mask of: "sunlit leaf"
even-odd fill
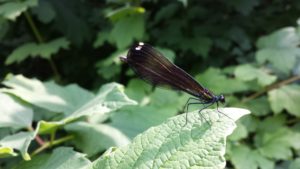
[[[103,116],[106,117],[107,113],[114,111],[124,106],[129,105],[134,105],[137,103],[136,102],[130,99],[124,94],[124,90],[122,85],[115,83],[111,83],[102,86],[99,92],[96,96],[92,98],[83,105],[71,113],[69,114],[64,118],[58,121],[50,121],[48,122],[44,121],[40,121],[38,124],[40,129],[38,132],[42,134],[51,133],[51,132],[56,130],[60,127],[68,123],[81,117],[86,116],[88,120],[92,122],[96,122],[100,120],[98,119],[103,119]]]
[[[279,30],[269,35],[262,37],[258,40],[256,45],[259,49],[256,54],[256,60],[260,63],[264,63],[267,61],[271,62],[274,67],[282,72],[287,74],[294,67],[296,62],[296,58],[300,56],[300,48],[298,47],[300,43],[300,38],[297,34],[296,29],[292,27],[288,27]]]
[[[285,108],[289,113],[298,117],[300,117],[300,103],[299,105],[300,99],[300,86],[298,85],[286,85],[288,86],[283,86],[277,89],[271,90],[272,91],[268,92],[268,96],[271,106],[272,110],[276,113],[281,113]]]
[[[31,125],[32,120],[33,116],[33,112],[32,109],[29,108],[24,106],[19,103],[14,99],[6,94],[2,93],[0,93],[0,112],[1,116],[0,121],[0,127],[7,127],[18,128],[27,127]]]
[[[276,81],[277,77],[273,75],[271,75],[266,71],[264,69],[256,68],[253,66],[249,64],[244,64],[246,65],[241,65],[236,68],[234,73],[237,78],[242,80],[245,81],[257,80],[259,85],[264,86],[266,86],[271,84]]]
[[[65,87],[60,86],[51,81],[52,82],[46,82],[44,83],[36,79],[29,79],[21,75],[17,75],[9,77],[6,81],[2,83],[11,88],[2,89],[2,91],[15,95],[28,102],[36,106],[55,112],[62,112],[67,114],[72,112],[76,110],[92,98],[93,98],[94,94],[82,88],[77,85],[72,84]]]
[[[256,169],[260,168],[265,169],[273,169],[275,164],[274,163],[274,162],[267,158],[263,156],[257,151],[256,150],[252,150],[249,148],[243,145],[236,147],[232,150],[232,155],[231,160],[236,169]]]
[[[24,162],[17,166],[16,169],[46,169],[44,168],[51,169],[65,169],[69,168],[84,169],[88,167],[91,163],[85,156],[84,154],[79,153],[75,151],[71,148],[65,147],[61,147],[56,149],[50,154],[52,155],[40,155],[32,160],[28,162]]]
[[[287,128],[283,127],[278,130],[274,132],[270,133],[270,132],[261,133],[259,136],[258,134],[256,140],[256,144],[259,148],[259,152],[266,157],[277,159],[282,159],[280,160],[288,159],[292,157],[292,152],[291,148],[298,149],[300,148],[300,142],[299,144],[300,137],[300,133],[293,132],[293,131]]]
[[[235,127],[233,119],[236,120],[242,116],[249,113],[246,109],[228,108],[221,110],[232,119],[225,116],[219,116],[219,112],[216,110],[206,110],[201,113],[211,121],[211,125],[204,118],[199,118],[198,111],[190,113],[190,120],[185,127],[185,115],[180,115],[170,119],[158,126],[151,128],[134,138],[134,139],[130,145],[105,153],[101,158],[93,162],[93,169],[116,168],[122,169],[129,168],[194,168],[225,168],[225,157],[224,159],[225,143],[226,137],[232,132]]]
[[[14,152],[13,148],[9,147],[0,147],[0,158],[11,157],[11,156],[15,156],[18,155]]]
[[[145,12],[145,8],[141,7],[127,6],[120,8],[116,10],[114,10],[108,13],[106,16],[107,17],[114,21],[119,20],[117,19],[122,19],[128,16],[128,15],[139,14],[143,14]]]
[[[225,94],[229,93],[238,92],[244,91],[249,89],[247,85],[243,82],[239,80],[231,78],[226,77],[221,71],[222,70],[214,68],[210,68],[201,74],[196,76],[197,81],[204,85],[207,88],[217,94]]]
[[[22,156],[24,160],[30,160],[31,158],[28,152],[29,145],[30,145],[32,140],[34,139],[36,135],[36,131],[34,132],[19,132],[19,133],[7,136],[0,140],[0,145],[4,147],[9,147],[20,151]]]

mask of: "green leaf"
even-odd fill
[[[42,22],[46,24],[50,23],[56,16],[56,13],[52,5],[52,4],[47,1],[39,1],[39,5],[38,6],[33,8],[32,11],[35,15],[36,14],[38,19]]]
[[[4,147],[8,147],[19,150],[20,151],[22,156],[24,160],[30,160],[31,158],[27,151],[28,151],[29,146],[31,142],[35,137],[38,129],[34,132],[20,132],[16,134],[7,136],[0,140],[0,145]]]
[[[39,133],[43,134],[50,133],[60,127],[66,124],[83,116],[87,116],[88,120],[94,122],[100,121],[98,120],[103,118],[104,115],[105,117],[107,113],[114,111],[124,106],[129,105],[134,105],[137,103],[136,102],[130,99],[124,94],[124,90],[122,85],[115,83],[111,83],[102,86],[98,94],[93,98],[88,101],[83,105],[75,111],[71,113],[61,120],[59,121],[48,122],[44,121],[40,121],[38,125],[40,125],[39,129],[40,127]]]
[[[85,156],[85,155],[74,151],[72,148],[65,147],[62,147],[55,149],[51,155],[40,155],[36,157],[32,160],[28,162],[24,162],[19,165],[18,165],[16,169],[64,169],[73,168],[80,169],[84,169],[88,167],[91,163]]]
[[[279,115],[268,117],[262,121],[261,120],[259,124],[257,124],[258,127],[257,132],[262,132],[271,133],[275,132],[280,129],[283,128],[286,122],[286,118],[283,114]]]
[[[105,16],[109,18],[113,21],[116,21],[120,19],[122,19],[128,16],[128,15],[141,14],[145,13],[145,8],[141,7],[140,7],[127,6],[120,8],[116,10],[114,10],[110,12]]]
[[[235,147],[233,148],[232,153],[231,160],[236,169],[259,169],[257,168],[266,169],[273,169],[275,165],[274,162],[261,155],[258,151],[254,150],[252,150],[249,148],[243,145],[239,145],[241,146]]]
[[[296,58],[300,56],[300,48],[298,47],[300,44],[300,38],[297,34],[295,28],[291,27],[287,27],[279,30],[267,36],[261,37],[257,42],[257,46],[259,49],[256,54],[256,58],[259,63],[263,63],[267,61],[271,62],[276,69],[283,72],[287,74],[294,67],[296,62]]]
[[[117,51],[112,54],[108,57],[107,58],[96,63],[96,67],[98,68],[98,74],[102,75],[105,79],[109,79],[115,77],[119,72],[120,74],[121,68],[120,63],[121,65],[120,57],[122,56],[126,56],[127,52],[127,49],[126,51],[122,50],[123,51]]]
[[[253,66],[249,64],[245,64],[237,67],[236,68],[234,73],[236,77],[237,78],[241,80],[246,81],[257,80],[259,85],[263,86],[266,86],[271,84],[276,81],[277,77],[273,75],[268,74],[267,70],[256,68]]]
[[[3,87],[2,91],[15,95],[28,102],[36,106],[55,112],[62,112],[68,114],[76,110],[88,101],[94,97],[94,95],[88,91],[83,89],[77,85],[72,84],[65,87],[60,86],[52,82],[47,82],[43,83],[36,79],[29,79],[21,75],[15,75],[17,76],[12,76],[7,79],[2,83],[9,87],[5,89]]]
[[[233,141],[237,141],[242,139],[247,138],[248,134],[247,127],[240,122],[235,123],[237,124],[237,126],[235,130],[233,132],[229,137],[229,140]]]
[[[6,94],[2,93],[0,93],[0,111],[1,115],[0,122],[0,127],[6,127],[19,128],[26,127],[30,126],[33,118],[33,113],[32,109],[26,107],[17,102],[16,100]]]
[[[60,39],[57,39],[47,43],[38,44],[34,43],[27,43],[19,47],[12,52],[8,57],[5,62],[6,66],[7,65],[17,62],[15,63],[19,63],[24,60],[30,56],[33,58],[35,57],[39,57],[47,59],[50,59],[51,55],[56,54],[61,48],[64,49],[68,49],[69,45],[69,41],[67,39],[63,38],[58,38]]]
[[[109,40],[109,36],[110,36],[109,32],[105,31],[102,31],[98,33],[97,36],[97,37],[93,45],[95,47],[93,48],[101,47],[104,43],[105,41]]]
[[[144,16],[142,15],[130,15],[130,16],[123,18],[119,20],[115,23],[111,32],[110,33],[110,37],[112,42],[115,43],[118,49],[123,49],[132,44],[134,40],[140,40],[144,35],[145,24],[144,21]],[[126,33],[124,33],[124,30],[126,30]]]
[[[151,85],[150,85],[143,81],[139,79],[131,79],[128,84],[125,92],[129,97],[139,102],[143,102],[144,100],[144,103],[139,103],[142,105],[147,104],[149,102],[149,98],[146,97],[147,95],[151,90]]]
[[[117,169],[128,168],[194,168],[225,168],[225,157],[224,159],[225,143],[226,137],[232,132],[235,127],[233,120],[237,120],[242,116],[249,113],[246,109],[226,108],[221,110],[224,113],[232,119],[230,119],[225,116],[221,116],[217,110],[203,110],[202,115],[206,116],[211,123],[200,117],[197,111],[189,113],[189,121],[185,127],[184,125],[186,122],[185,115],[180,115],[169,119],[160,125],[149,129],[136,137],[134,139],[130,145],[106,153],[97,160],[93,162],[93,169],[100,168],[119,168]]]
[[[249,109],[252,113],[253,114],[257,116],[264,116],[270,113],[271,111],[270,104],[267,98],[268,97],[263,96],[255,99],[253,99],[247,102],[239,102],[236,104],[233,105],[235,106]]]
[[[276,159],[279,160],[286,160],[292,157],[292,153],[291,148],[299,149],[300,145],[299,143],[300,137],[300,133],[293,132],[293,131],[287,128],[283,127],[278,130],[272,133],[267,132],[257,135],[255,141],[259,151],[263,156]]]
[[[209,68],[202,74],[196,76],[196,80],[198,81],[206,87],[210,89],[212,91],[217,94],[221,93],[224,94],[231,94],[235,92],[239,92],[243,91],[248,90],[248,86],[244,83],[241,81],[236,79],[228,78],[223,74],[222,73],[220,69],[213,68]]]
[[[183,40],[181,44],[181,48],[184,50],[190,50],[195,53],[195,54],[200,55],[205,58],[209,57],[208,56],[208,54],[212,45],[212,41],[211,39],[207,37],[202,37],[198,36],[194,38],[190,38],[184,39]]]
[[[72,133],[75,134],[75,140],[74,140],[76,147],[83,151],[85,153],[89,156],[92,156],[109,148],[113,146],[122,146],[126,145],[130,143],[130,139],[117,129],[108,125],[102,124],[92,124],[84,122],[76,122],[78,123],[73,123],[66,126],[64,127],[67,131]]]
[[[172,62],[174,62],[176,55],[174,51],[170,49],[157,47],[155,48],[160,51],[166,58]]]
[[[260,1],[258,0],[254,0],[250,1],[246,0],[230,0],[225,2],[229,4],[232,6],[239,12],[244,15],[248,15],[252,12],[255,7],[259,5]]]
[[[300,163],[300,158],[299,157],[295,159],[290,163],[290,164],[288,169],[299,169]]]
[[[17,156],[18,155],[14,152],[13,148],[9,147],[0,147],[0,158],[4,158],[13,156]]]
[[[9,1],[5,3],[0,6],[0,16],[2,16],[7,19],[12,20],[14,21],[17,17],[21,15],[21,13],[25,11],[29,8],[37,5],[38,4],[38,0],[26,0],[24,1],[19,1],[9,2]]]
[[[279,113],[285,109],[291,114],[296,116],[299,117],[300,117],[300,111],[299,113],[300,107],[300,103],[299,105],[300,99],[300,86],[298,85],[285,85],[287,86],[283,86],[277,89],[272,90],[268,92],[268,96],[271,106],[272,110],[276,113]]]

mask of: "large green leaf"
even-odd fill
[[[59,51],[59,49],[68,49],[69,45],[69,41],[67,39],[63,38],[58,38],[60,39],[57,39],[47,43],[38,44],[34,43],[28,43],[24,44],[13,51],[8,57],[5,62],[6,66],[7,65],[14,63],[19,63],[29,57],[41,57],[46,59],[50,59],[51,56]]]
[[[266,86],[272,84],[277,78],[276,76],[268,74],[267,70],[262,69],[258,68],[256,68],[253,66],[249,64],[244,64],[246,65],[241,65],[236,68],[234,73],[237,78],[242,80],[245,81],[257,80],[259,85],[264,86]]]
[[[55,112],[62,112],[68,114],[76,110],[88,101],[93,98],[94,95],[90,92],[74,84],[63,87],[58,85],[53,82],[47,82],[43,83],[36,79],[29,79],[21,75],[15,75],[17,76],[12,76],[7,79],[2,83],[11,88],[2,89],[2,91],[15,95],[28,102],[36,106]]]
[[[7,19],[11,20],[15,20],[17,17],[21,15],[21,13],[25,11],[30,7],[36,6],[38,4],[38,0],[27,0],[23,1],[15,1],[11,2],[7,1],[7,2],[1,5],[0,6],[0,16],[2,16]]]
[[[111,20],[116,21],[120,19],[126,18],[129,15],[137,14],[141,14],[145,12],[145,8],[141,7],[130,6],[126,6],[121,8],[108,12],[110,13],[107,13],[106,17],[110,18]]]
[[[0,121],[0,127],[6,127],[19,128],[26,127],[30,126],[33,118],[33,113],[32,109],[29,108],[24,106],[19,103],[14,99],[6,94],[2,93],[0,93],[0,112],[1,116]]]
[[[298,47],[300,43],[300,39],[299,35],[297,35],[296,29],[292,27],[288,27],[279,30],[269,35],[260,38],[257,42],[257,46],[259,49],[256,54],[256,58],[259,63],[263,63],[267,61],[271,62],[275,68],[283,72],[283,73],[287,73],[292,70],[292,69],[295,65],[296,62],[296,58],[300,56],[300,48]]]
[[[185,126],[186,120],[184,114],[169,119],[160,125],[149,129],[143,133],[134,138],[131,144],[125,147],[113,149],[107,152],[97,160],[93,162],[93,169],[116,168],[120,169],[135,168],[183,168],[225,168],[225,161],[224,155],[225,151],[226,137],[232,132],[235,127],[234,120],[238,119],[242,116],[249,113],[246,109],[226,108],[224,109],[219,109],[228,116],[221,115],[217,110],[204,110],[201,116],[205,116],[208,121],[200,117],[197,111],[189,113],[189,122]]]
[[[272,110],[276,113],[279,113],[285,109],[291,114],[296,115],[294,116],[300,117],[300,103],[299,105],[300,99],[300,86],[298,85],[286,85],[288,86],[284,86],[277,89],[271,90],[272,91],[268,92],[268,95]]]
[[[67,131],[75,134],[75,138],[74,140],[76,147],[80,149],[89,156],[92,156],[109,148],[113,146],[118,146],[118,147],[126,145],[130,143],[130,139],[117,129],[111,126],[103,124],[94,124],[83,122],[80,122],[76,123],[72,123],[64,127]]]
[[[93,98],[88,101],[83,105],[75,111],[69,114],[64,118],[59,121],[54,121],[50,122],[42,121],[39,122],[39,129],[40,127],[39,133],[50,133],[58,128],[63,125],[64,125],[69,122],[77,119],[83,116],[87,117],[88,121],[97,123],[103,119],[107,116],[107,113],[114,111],[124,106],[129,105],[134,105],[137,103],[136,102],[130,99],[124,94],[124,90],[122,85],[115,83],[108,83],[110,84],[103,85],[100,90],[98,94]]]
[[[79,153],[75,151],[71,148],[65,147],[62,147],[55,149],[51,155],[40,155],[36,157],[32,160],[28,162],[23,162],[15,168],[18,169],[76,169],[84,169],[88,167],[91,163],[85,156],[84,154]]]

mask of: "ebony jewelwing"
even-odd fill
[[[189,98],[185,106],[188,112],[188,106],[194,104],[201,104],[205,106],[199,110],[199,113],[204,109],[216,103],[218,108],[218,102],[225,103],[225,97],[222,95],[215,95],[210,91],[204,87],[199,83],[190,75],[179,67],[172,63],[159,52],[150,45],[142,42],[140,42],[132,46],[129,50],[126,57],[121,57],[121,60],[129,65],[139,77],[151,84],[157,86],[161,86],[170,87],[176,90],[180,90],[185,92],[195,97]],[[186,114],[186,124],[188,119]],[[193,100],[197,102],[189,102]]]

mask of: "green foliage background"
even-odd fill
[[[168,118],[183,112],[183,107],[189,95],[152,87],[135,77],[132,71],[120,62],[119,57],[126,54],[127,49],[134,43],[143,41],[153,45],[172,61],[195,77],[202,84],[217,94],[225,94],[227,101],[226,106],[242,107],[251,110],[252,114],[242,118],[233,134],[228,138],[226,156],[228,168],[248,169],[257,169],[284,168],[295,169],[300,167],[300,81],[300,1],[296,0],[283,1],[279,0],[266,1],[258,0],[199,1],[193,0],[166,1],[110,0],[104,1],[88,0],[0,0],[0,75],[2,83],[0,97],[0,145],[1,168],[29,168],[40,165],[41,161],[48,161],[45,165],[54,168],[53,163],[61,155],[66,158],[64,166],[73,165],[82,168],[103,154],[109,147],[125,145],[138,134],[152,126],[160,124]],[[19,154],[24,158],[11,157]],[[69,148],[59,146],[75,147],[75,151]],[[67,159],[74,159],[69,165]],[[30,163],[22,162],[31,159]]]

